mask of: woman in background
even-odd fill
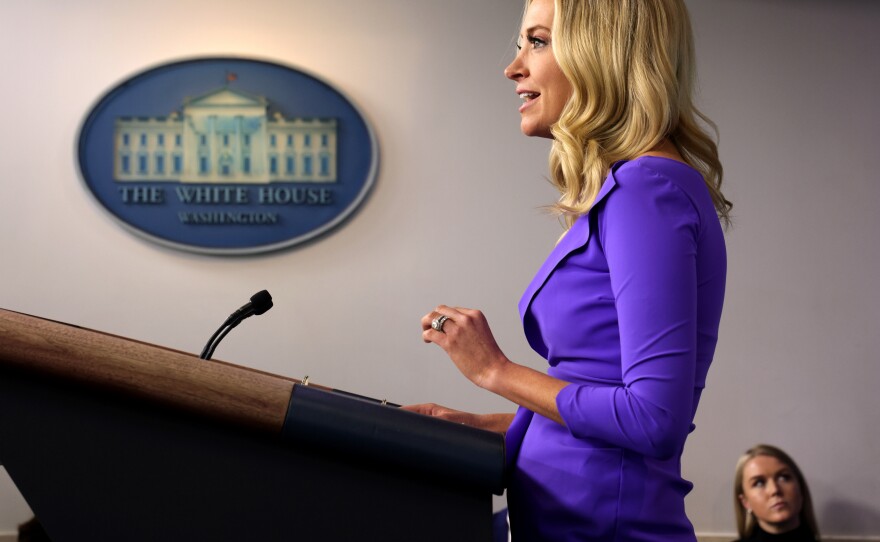
[[[739,542],[762,542],[766,541],[785,542],[811,542],[820,540],[820,535],[814,513],[809,489],[802,472],[790,456],[780,449],[766,444],[759,444],[748,450],[738,461],[736,466],[734,488],[734,502]]]
[[[422,319],[423,340],[440,345],[468,380],[521,406],[516,414],[474,415],[431,404],[410,406],[411,410],[505,433],[511,474],[508,497],[513,540],[695,542],[694,529],[684,513],[684,498],[692,486],[680,475],[680,460],[715,348],[725,286],[726,254],[720,218],[726,222],[730,206],[720,190],[721,172],[716,146],[699,122],[711,124],[692,104],[694,57],[689,18],[683,0],[528,0],[515,58],[505,71],[521,99],[521,129],[525,135],[553,138],[549,172],[561,195],[555,206],[567,229],[521,299],[520,310],[528,343],[549,362],[548,375],[512,362],[501,352],[481,311],[441,305]]]

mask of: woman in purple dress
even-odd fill
[[[516,414],[471,415],[431,404],[408,407],[419,412],[505,433],[511,473],[508,497],[513,540],[694,542],[693,527],[685,515],[684,500],[692,485],[681,477],[680,460],[715,348],[725,286],[726,254],[721,222],[727,220],[730,204],[720,191],[721,171],[716,145],[700,126],[711,123],[692,104],[694,60],[690,23],[683,0],[529,0],[526,6],[516,57],[505,71],[521,99],[521,129],[526,135],[553,138],[549,172],[561,195],[555,206],[568,228],[520,300],[519,307],[528,343],[550,363],[546,374],[512,362],[499,348],[481,311],[441,305],[422,319],[423,339],[444,349],[460,371],[475,384],[520,405]]]

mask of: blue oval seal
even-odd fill
[[[312,75],[272,62],[242,58],[210,57],[173,62],[143,71],[115,86],[101,98],[85,118],[78,137],[78,159],[82,179],[97,201],[129,230],[152,241],[178,249],[205,254],[250,254],[283,249],[317,237],[340,224],[358,208],[374,184],[378,166],[378,148],[372,129],[357,107],[336,89]]]

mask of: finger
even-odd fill
[[[433,311],[439,315],[445,315],[452,318],[461,314],[462,312],[468,309],[462,309],[458,307],[453,307],[445,305],[439,305]]]
[[[439,317],[444,315],[450,318],[450,315],[439,312],[435,309],[424,316],[421,320],[422,329],[426,329],[430,328],[434,320]],[[443,307],[442,305],[439,307]]]
[[[467,321],[471,321],[475,322],[480,320],[484,320],[485,318],[483,314],[480,310],[461,307],[456,307],[459,317],[459,322]]]
[[[418,413],[423,415],[443,418],[458,412],[434,403],[425,403],[423,404],[406,405],[399,408]]]
[[[421,326],[423,330],[431,328],[431,323],[435,317],[434,314],[436,314],[432,311],[421,318]]]
[[[417,404],[413,405],[405,405],[400,407],[400,409],[409,411],[414,412],[425,415],[431,415],[433,408],[433,404]]]
[[[430,321],[440,316],[444,315],[451,318],[455,317],[457,315],[461,314],[460,310],[469,310],[467,309],[461,309],[457,307],[452,307],[445,305],[441,304],[422,318],[422,321]]]
[[[454,311],[447,310],[450,308],[441,305],[437,310],[431,312],[422,319],[422,326],[423,332],[433,330],[440,333],[444,333],[446,325],[450,324],[454,320],[449,313]]]
[[[436,318],[432,321],[430,330],[440,334],[446,334],[452,326],[454,324],[454,320],[444,315],[443,315]]]
[[[424,329],[422,334],[423,342],[428,343],[434,343],[441,347],[445,349],[446,340],[446,336],[445,332],[437,331],[430,327],[425,330]]]

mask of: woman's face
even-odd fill
[[[505,76],[516,82],[516,92],[524,101],[520,107],[522,132],[528,136],[552,137],[550,129],[557,121],[572,92],[570,83],[563,74],[556,61],[551,46],[551,33],[555,10],[553,0],[533,0],[529,5],[524,18],[518,42],[518,52],[514,60],[505,70]]]
[[[792,469],[774,457],[760,455],[748,461],[744,467],[740,501],[747,511],[751,510],[758,523],[766,532],[775,534],[787,532],[800,526],[800,514],[803,503],[800,485]]]

